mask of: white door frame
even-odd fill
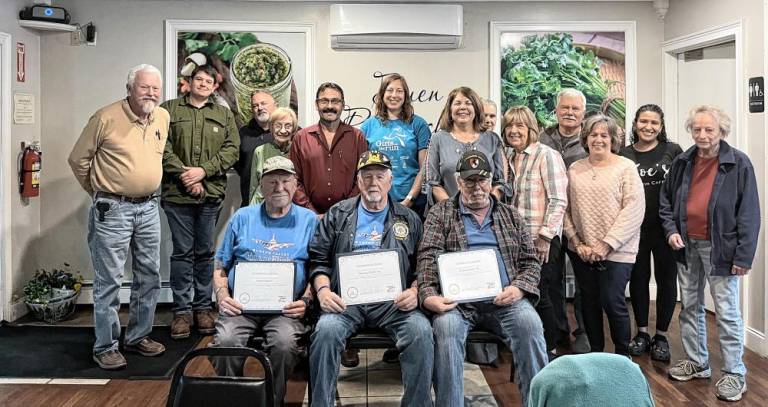
[[[731,134],[728,139],[730,144],[748,154],[748,145],[745,133],[741,129],[746,125],[747,104],[745,88],[746,78],[744,67],[744,20],[740,19],[731,23],[718,26],[687,35],[671,39],[662,43],[663,72],[664,76],[663,85],[663,98],[667,123],[680,123],[684,120],[687,112],[678,112],[678,94],[677,89],[678,67],[678,55],[683,52],[733,41],[735,45],[735,80],[734,87],[736,94],[736,111],[732,121]],[[742,307],[742,312],[745,329],[745,346],[762,354],[766,354],[766,342],[765,334],[750,327],[749,296],[749,285],[752,277],[748,275],[743,278],[741,287]],[[677,140],[684,135],[673,135]],[[768,58],[765,65],[768,70]],[[768,304],[765,311],[768,316]],[[768,280],[765,287],[768,291]],[[768,318],[765,325],[768,326]]]
[[[11,203],[13,179],[12,162],[10,150],[11,132],[11,99],[12,95],[11,88],[12,38],[10,34],[0,32],[0,77],[2,93],[0,97],[0,162],[3,162],[0,166],[0,321],[4,320],[6,316],[10,315],[11,282],[10,277],[12,268],[11,255],[11,229],[10,225],[11,217]]]
[[[768,293],[768,276],[765,272],[768,268],[768,239],[764,236],[768,236],[768,230],[766,230],[768,214],[767,212],[766,197],[764,196],[762,202],[762,222],[764,253],[764,257],[767,257],[764,261],[763,268],[764,288],[763,292],[764,298],[764,317],[762,342],[762,346],[758,346],[758,353],[762,356],[768,355],[768,340],[765,333],[768,332]],[[768,0],[764,0],[764,14],[763,18],[764,22],[763,28],[764,44],[764,66],[763,73],[768,72],[768,41],[765,40],[765,34],[768,29]],[[768,120],[764,120],[765,129],[764,134],[768,134]],[[768,152],[768,145],[764,145],[763,157],[766,157],[766,152]],[[763,191],[768,191],[768,180],[766,180]],[[764,119],[766,118],[766,112],[762,113]]]

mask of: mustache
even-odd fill
[[[321,110],[322,113],[338,113],[338,111],[336,109],[332,108],[326,108]]]

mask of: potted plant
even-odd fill
[[[24,287],[25,302],[37,318],[50,323],[58,322],[73,313],[76,299],[79,294],[82,283],[82,275],[78,272],[73,274],[70,270],[70,264],[64,263],[65,269],[52,269],[51,273],[43,269],[37,270],[34,276]]]

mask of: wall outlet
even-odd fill
[[[71,32],[70,35],[70,42],[72,46],[78,46],[83,42],[81,36],[82,38],[82,33],[79,29],[75,29],[77,30]]]

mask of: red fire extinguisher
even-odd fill
[[[20,193],[22,197],[39,197],[41,164],[42,154],[38,142],[34,142],[23,148],[21,159],[21,168],[19,174],[19,183]]]

